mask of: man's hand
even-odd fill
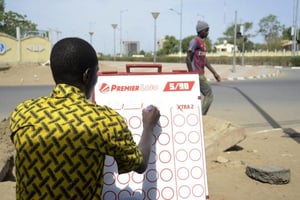
[[[215,73],[214,76],[217,81],[217,82],[221,82],[221,76],[220,78],[219,74]]]
[[[153,129],[157,123],[160,117],[160,113],[159,109],[156,106],[150,105],[146,108],[144,108],[142,113],[143,121],[144,128],[149,128]]]

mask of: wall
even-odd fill
[[[49,38],[45,38],[38,36],[32,36],[25,38],[24,38],[19,41],[15,38],[10,36],[3,33],[0,33],[0,63],[43,63],[49,60],[50,56],[51,48],[51,42],[47,39]]]

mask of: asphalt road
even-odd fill
[[[271,78],[258,80],[240,81],[229,81],[218,84],[211,84],[214,92],[214,102],[208,114],[209,115],[228,120],[247,128],[254,130],[263,130],[275,128],[295,129],[299,134],[300,130],[300,69],[284,69],[278,78]]]
[[[263,130],[275,128],[280,128],[291,129],[300,132],[300,69],[284,69],[278,78],[271,78],[259,80],[239,81],[226,81],[219,83],[212,83],[212,86],[214,94],[214,101],[207,115],[227,120],[252,130]],[[9,87],[0,86],[0,119],[7,117],[17,104],[27,99],[50,94],[53,86],[13,86]]]

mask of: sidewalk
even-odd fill
[[[216,71],[221,75],[222,80],[228,80],[232,81],[237,80],[261,79],[280,76],[279,75],[281,71],[277,67],[258,66],[235,66],[235,68],[232,66],[226,65],[215,65],[214,67]],[[211,80],[215,80],[213,76],[209,71],[210,70],[206,70],[207,77],[211,82]]]
[[[214,68],[220,76],[221,76],[222,80],[227,80],[231,81],[238,80],[263,79],[264,78],[276,77],[281,73],[280,67],[264,66],[243,66],[237,65],[234,67],[231,65],[213,65]],[[100,61],[100,71],[115,71],[122,72],[126,71],[126,64],[130,64],[133,62],[122,62],[104,61]],[[155,63],[162,65],[162,72],[171,72],[174,70],[187,70],[185,63]],[[205,69],[206,76],[209,81],[213,81],[215,80],[213,76],[208,69]],[[144,64],[154,64],[152,63],[141,63]],[[134,62],[135,65],[139,62]],[[145,69],[141,69],[141,71]]]

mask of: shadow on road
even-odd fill
[[[245,93],[237,87],[221,85],[217,85],[217,86],[230,88],[237,91],[239,93],[254,107],[257,111],[269,124],[272,128],[276,129],[278,128],[283,130],[283,132],[298,143],[300,143],[300,133],[291,128],[282,128],[280,124],[276,121],[264,110],[256,103]]]

